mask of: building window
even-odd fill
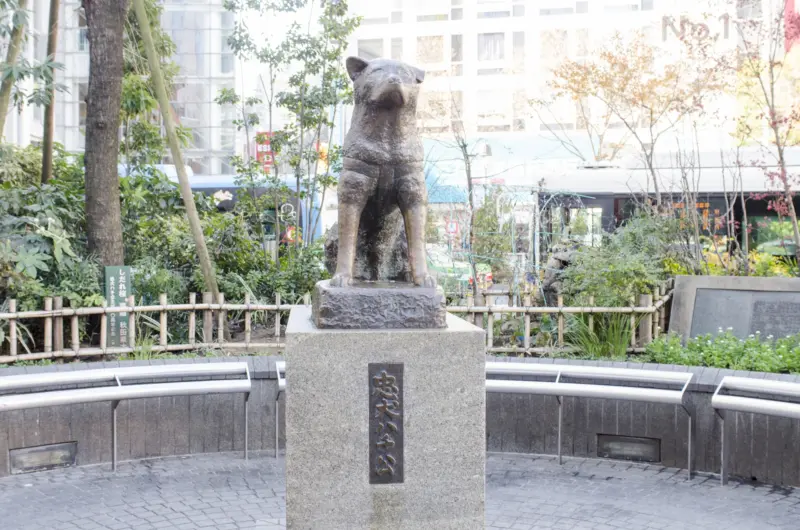
[[[580,14],[587,13],[588,13],[588,1],[579,1],[577,2],[576,3],[576,13]]]
[[[88,51],[89,46],[88,39],[88,29],[86,20],[85,15],[82,8],[78,16],[78,25],[79,29],[78,36],[78,51],[84,52]]]
[[[451,62],[459,62],[463,61],[463,35],[451,35]]]
[[[513,32],[513,59],[515,67],[516,68],[524,67],[525,57],[525,32]]]
[[[383,39],[367,39],[358,41],[358,56],[367,60],[372,60],[383,56]]]
[[[761,0],[737,0],[737,14],[738,18],[743,20],[760,18],[762,15]]]
[[[571,208],[569,212],[569,224],[567,228],[568,232],[566,236],[570,239],[581,241],[587,246],[600,246],[602,241],[602,208]]]
[[[403,19],[403,13],[401,12],[393,12],[391,15],[391,22],[394,23],[402,23]]]
[[[451,10],[451,20],[462,20],[463,18],[463,9],[461,8],[455,8]]]
[[[654,6],[653,4],[654,4],[653,0],[641,0],[641,10],[644,11],[648,11],[653,10]]]
[[[403,42],[402,38],[392,38],[391,43],[391,55],[392,59],[398,60],[402,59],[403,46]]]
[[[478,61],[486,61],[503,60],[505,56],[504,51],[505,42],[504,39],[504,33],[485,33],[481,34],[478,34]]]
[[[444,36],[427,36],[425,37],[417,37],[417,61],[423,64],[440,63],[444,61]]]
[[[513,8],[513,16],[516,17],[520,17],[525,15],[525,6],[523,5],[514,5]]]
[[[567,30],[560,29],[556,30],[549,30],[540,32],[540,48],[541,52],[540,57],[542,64],[545,68],[551,68],[556,66],[567,57],[568,43],[568,35]]]
[[[488,12],[478,12],[477,19],[481,19],[504,18],[509,17],[511,13],[508,11],[492,11]]]
[[[83,128],[86,126],[87,106],[86,102],[88,95],[88,83],[78,83],[78,95],[79,103],[78,107],[79,113],[79,127]]]
[[[562,7],[558,8],[544,8],[540,9],[540,16],[560,15],[564,15],[571,14],[575,11],[573,7]]]
[[[576,30],[575,34],[576,40],[576,55],[579,57],[584,57],[588,55],[589,43],[589,29],[581,28]]]

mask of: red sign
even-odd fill
[[[458,222],[454,221],[448,221],[446,225],[446,232],[449,234],[454,234],[458,233],[458,229],[459,227]]]
[[[788,53],[796,41],[800,40],[800,15],[795,6],[795,0],[786,0],[784,12],[785,42],[785,51]]]
[[[273,153],[271,149],[271,139],[272,133],[266,132],[260,132],[256,134],[256,160],[261,163],[265,172],[269,172],[274,164]]]

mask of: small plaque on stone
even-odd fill
[[[403,409],[403,364],[368,363],[370,449],[369,447],[369,472],[370,484],[390,484],[403,483],[404,478]]]

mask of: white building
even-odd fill
[[[213,101],[222,88],[235,88],[236,62],[226,42],[233,28],[233,16],[224,9],[222,0],[202,0],[189,3],[178,0],[166,0],[161,24],[176,44],[175,62],[181,67],[176,79],[173,106],[175,116],[180,124],[193,130],[193,144],[184,152],[185,158],[195,174],[212,175],[231,173],[228,160],[235,151],[236,130],[231,109],[223,110]],[[56,82],[66,86],[67,91],[56,93],[55,126],[55,140],[63,144],[68,151],[82,152],[85,140],[86,99],[89,74],[89,47],[85,18],[78,0],[62,0],[56,61],[65,66],[56,72]],[[11,110],[5,129],[5,140],[23,146],[42,139],[43,108],[25,107],[21,113]],[[31,34],[24,51],[26,58],[31,61],[45,59],[49,5],[49,0],[33,0]]]

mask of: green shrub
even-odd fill
[[[672,334],[657,339],[647,346],[645,355],[641,360],[648,362],[694,366],[704,366],[739,370],[784,373],[800,373],[800,334],[779,338],[770,336],[764,337],[759,332],[744,339],[736,338],[730,329],[724,330],[720,329],[716,335],[709,334],[688,340],[684,347],[679,336]]]
[[[588,315],[577,315],[569,320],[569,324],[565,337],[565,343],[577,349],[579,357],[595,359],[625,359],[631,339],[631,332],[630,317],[622,314],[596,314],[594,318],[594,325],[590,328]]]

